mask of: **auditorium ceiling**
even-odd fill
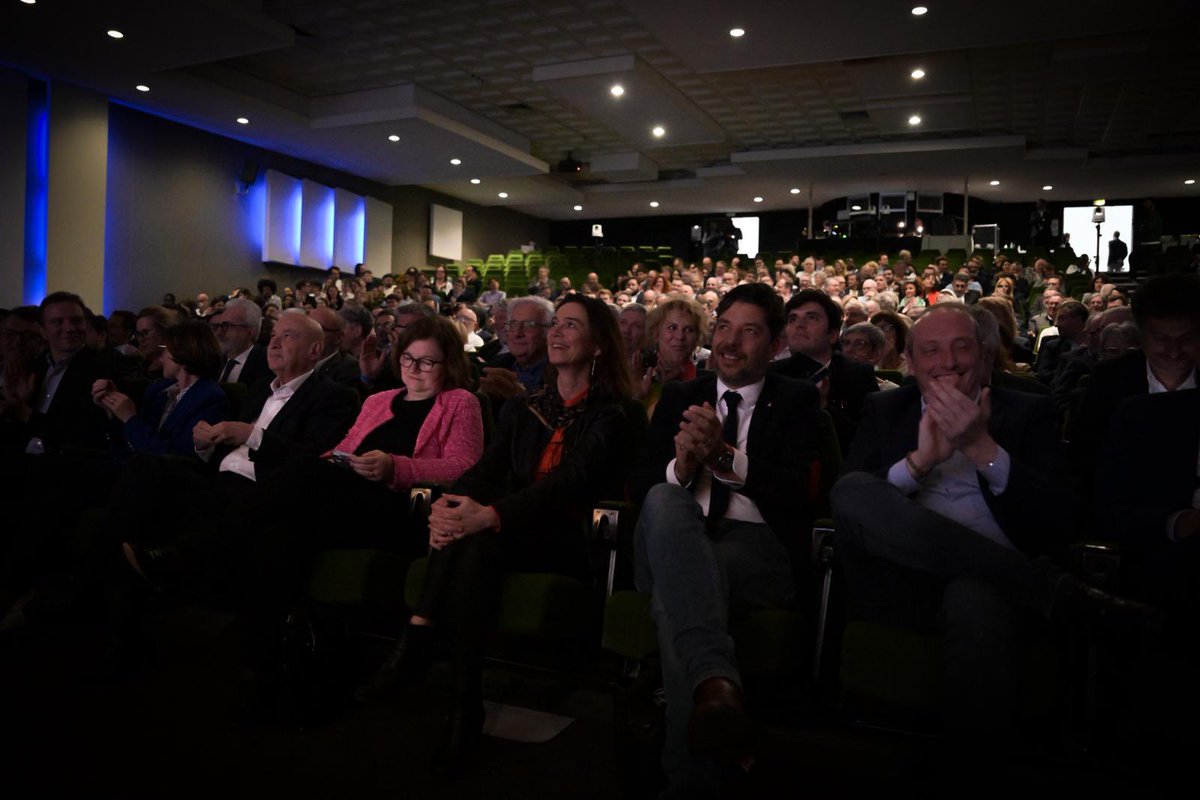
[[[343,0],[203,0],[21,3],[5,0],[0,29],[0,59],[19,68],[96,88],[124,104],[390,184],[415,184],[485,205],[503,205],[552,219],[802,208],[853,193],[902,190],[962,192],[1003,201],[1190,194],[1200,165],[1200,60],[1194,55],[1200,17],[1194,0],[1007,0],[993,3],[928,0],[926,15],[912,14],[916,1],[792,2],[785,0]],[[563,161],[580,161],[580,172],[564,169]]]

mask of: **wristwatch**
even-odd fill
[[[716,459],[714,463],[714,471],[726,473],[733,471],[734,461],[734,453],[733,449],[727,446],[724,450]]]

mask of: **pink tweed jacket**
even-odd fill
[[[478,461],[483,451],[483,430],[480,405],[473,393],[460,389],[452,389],[439,393],[419,432],[412,457],[393,456],[394,472],[391,489],[406,489],[418,482],[451,483]],[[366,398],[358,417],[346,436],[334,449],[353,453],[368,433],[394,417],[391,408],[394,398],[406,390],[402,388],[370,395]]]

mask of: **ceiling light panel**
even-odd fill
[[[654,69],[636,56],[627,55],[581,61],[538,66],[533,69],[533,81],[589,117],[602,123],[620,135],[631,144],[640,147],[673,146],[717,143],[725,140],[725,131],[693,102]],[[619,106],[612,103],[611,87],[619,83],[625,90]],[[656,125],[665,129],[666,136],[657,139],[650,131]]]

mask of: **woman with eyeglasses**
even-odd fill
[[[179,321],[178,314],[161,306],[150,306],[141,310],[137,316],[133,341],[141,358],[139,373],[153,380],[163,377],[162,346],[165,342],[164,332]]]
[[[605,303],[582,295],[570,295],[555,312],[547,335],[549,364],[543,387],[511,403],[481,461],[433,505],[429,520],[431,553],[419,603],[387,661],[356,695],[363,702],[374,702],[403,685],[421,682],[434,636],[442,635],[449,640],[454,663],[454,699],[447,725],[436,746],[435,767],[443,771],[458,771],[478,744],[484,717],[481,684],[483,650],[505,569],[585,576],[590,573],[584,536],[594,501],[621,495],[631,447],[630,382],[616,320]]]
[[[114,440],[120,456],[136,453],[167,454],[194,458],[193,428],[201,421],[213,424],[229,419],[230,405],[228,397],[216,380],[222,361],[221,346],[211,328],[206,323],[190,321],[166,328],[161,334],[162,339],[157,360],[161,367],[163,378],[148,387],[140,404],[136,406],[129,396],[119,391],[111,380],[97,380],[92,388],[92,400],[120,425]]]

